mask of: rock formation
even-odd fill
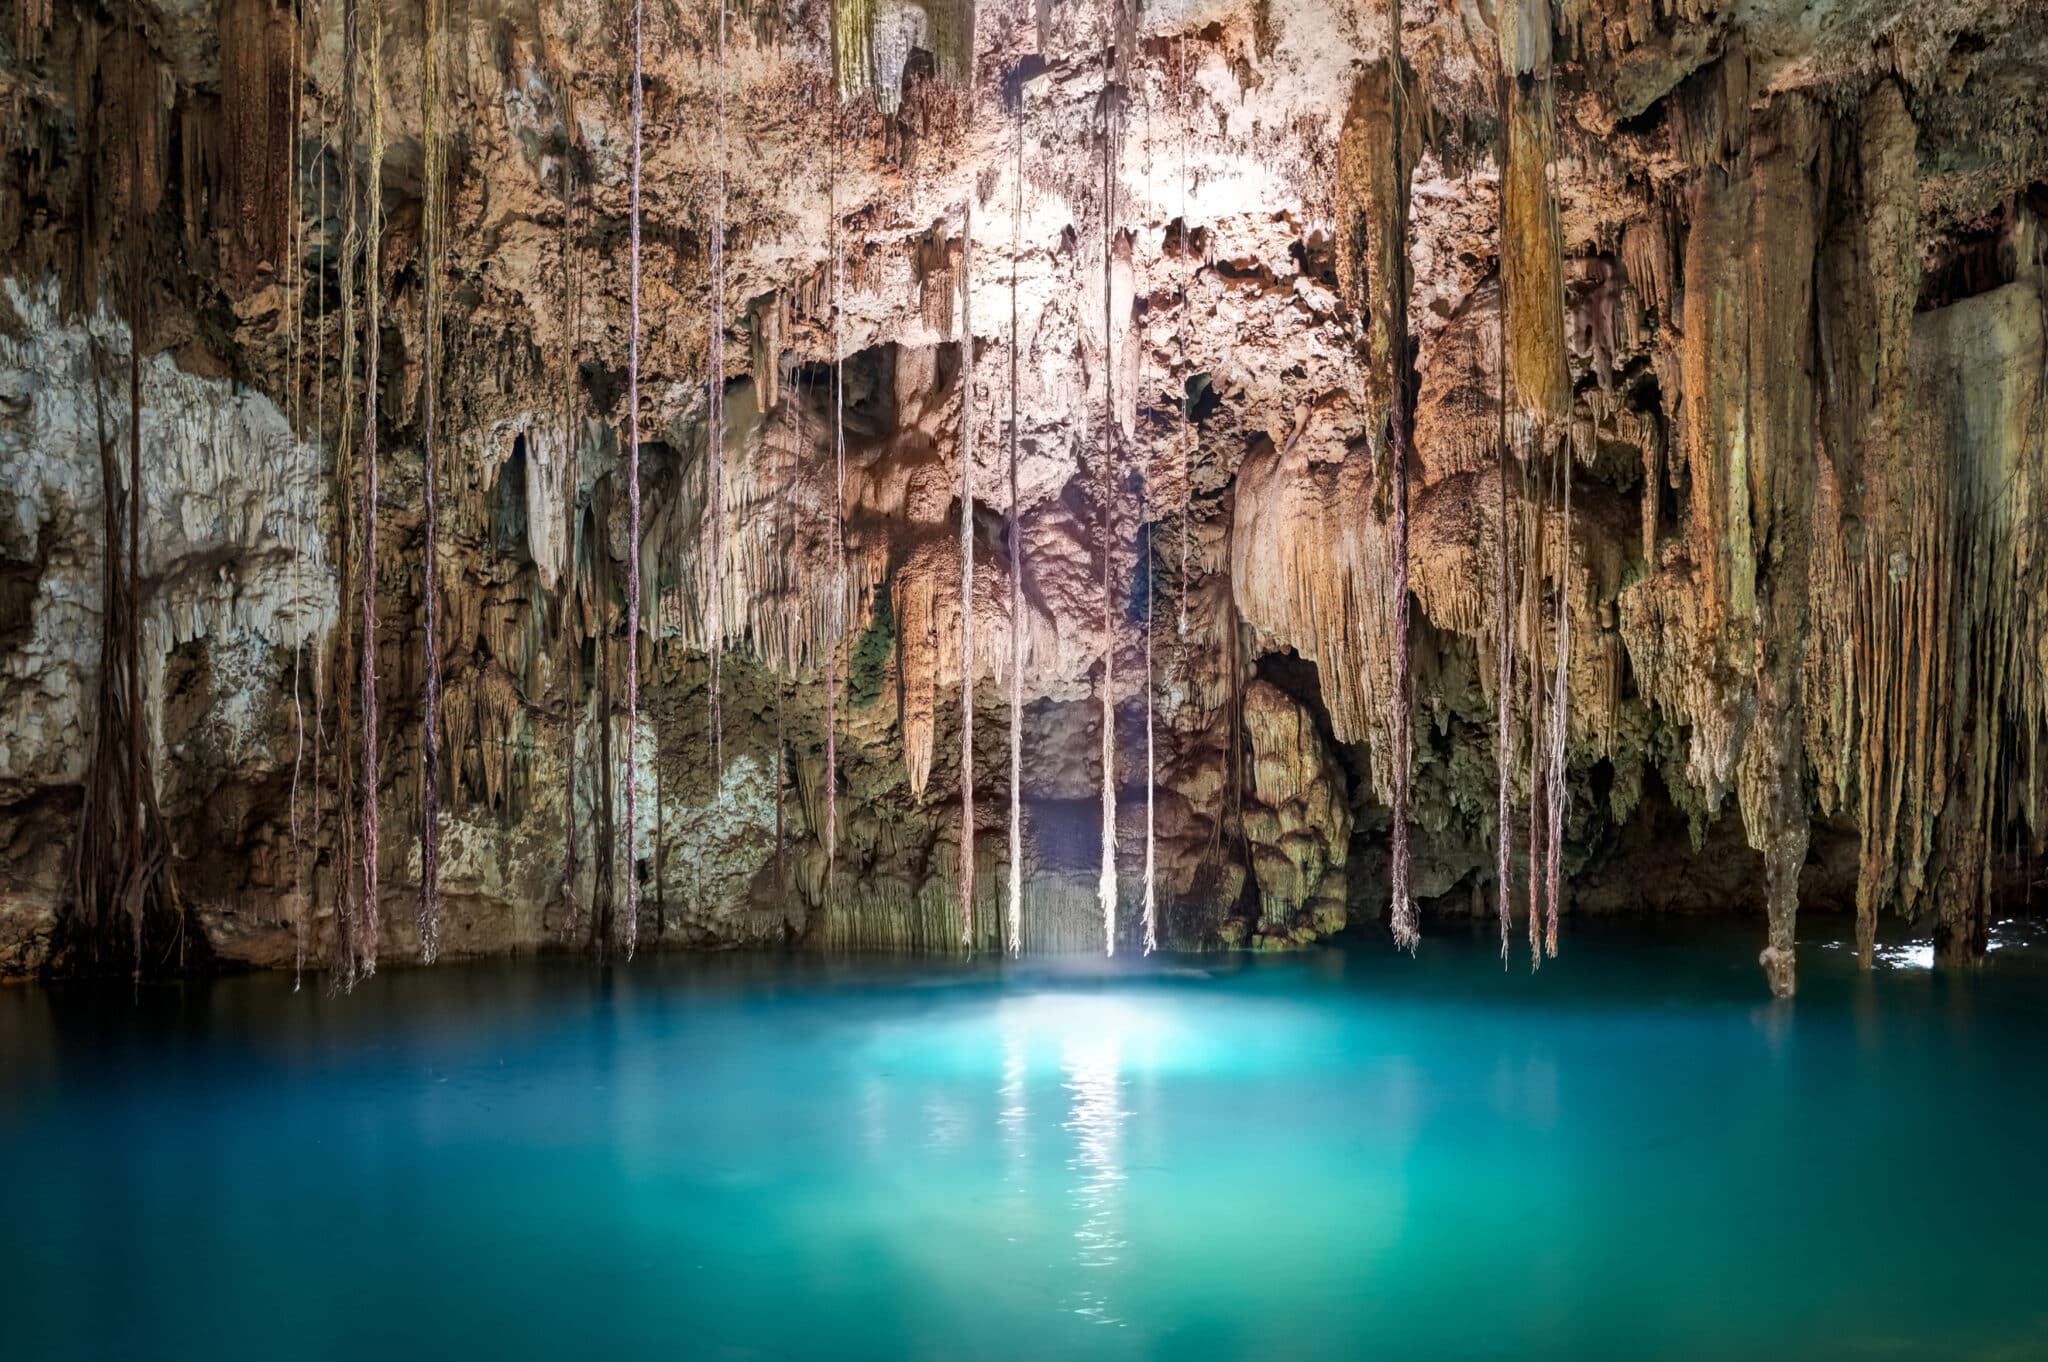
[[[980,5],[924,0],[667,7],[559,0],[523,9],[223,0],[184,6],[23,1],[0,51],[0,848],[0,973],[307,961],[351,976],[379,960],[619,943],[1060,951],[1110,946],[1144,945],[1151,886],[1162,946],[1290,945],[1385,923],[1402,874],[1427,916],[1666,907],[1659,884],[1713,860],[1724,908],[1760,913],[1768,984],[1793,991],[1798,910],[1852,911],[1864,956],[1892,912],[1964,963],[2037,872],[2048,802],[2048,19],[2012,0],[1746,5],[1535,0],[1397,10],[1315,0]],[[626,32],[645,24],[639,120]],[[1397,415],[1411,362],[1413,443]]]

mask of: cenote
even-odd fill
[[[1419,960],[1379,949],[1013,966],[775,957],[672,957],[611,971],[564,959],[384,971],[344,997],[268,975],[110,992],[74,987],[0,992],[7,1333],[13,1357],[271,1358],[677,1356],[695,1358],[2016,1358],[2048,1350],[2035,1240],[2048,1192],[2048,1091],[2037,1081],[2045,963],[2021,944],[1969,975],[1854,961],[1853,950],[1814,948],[1798,1001],[1769,1000],[1721,931],[1591,930],[1540,975],[1502,970],[1486,940],[1431,939]]]
[[[419,0],[13,0],[0,42],[0,1358],[840,1362],[2048,1359],[2048,1065],[2048,79],[2044,0]]]

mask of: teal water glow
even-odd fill
[[[1417,961],[1372,948],[1283,958],[1178,958],[1089,966],[665,958],[609,972],[571,959],[387,971],[344,998],[268,976],[130,992],[0,989],[0,1335],[9,1358],[526,1358],[830,1359],[2033,1358],[2048,1356],[2041,1245],[2048,1218],[2048,1085],[2042,1081],[2048,976],[2037,951],[2005,951],[1973,976],[1894,968],[1860,977],[1847,951],[1808,948],[1796,1005],[1765,1000],[1751,935],[1603,934],[1578,935],[1539,977],[1501,970],[1488,941],[1427,939]]]

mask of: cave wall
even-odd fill
[[[110,714],[108,488],[124,499],[132,349],[142,445],[137,590],[148,779],[180,920],[217,958],[265,964],[330,960],[356,865],[365,318],[351,196],[377,188],[379,535],[373,561],[381,954],[418,951],[425,557],[439,569],[440,899],[449,954],[584,946],[634,875],[643,944],[956,950],[961,685],[975,686],[976,945],[1003,945],[1010,695],[1022,687],[1027,946],[1097,950],[1105,609],[1113,684],[1119,942],[1138,943],[1149,802],[1166,943],[1292,945],[1384,918],[1395,711],[1385,380],[1368,326],[1388,208],[1385,14],[1323,0],[979,8],[968,44],[947,6],[762,5],[733,16],[721,64],[712,6],[649,10],[640,310],[641,543],[630,544],[625,495],[628,90],[618,3],[448,7],[436,118],[424,117],[422,10],[357,4],[78,7],[23,5],[0,67],[11,194],[0,226],[0,973],[78,959],[96,747]],[[1865,951],[1889,911],[1970,959],[2048,833],[2048,471],[2043,230],[2048,25],[2003,3],[1699,6],[1576,3],[1407,14],[1409,322],[1418,390],[1409,484],[1414,894],[1444,914],[1494,911],[1499,667],[1506,651],[1514,877],[1531,878],[1531,749],[1562,623],[1568,635],[1562,865],[1568,909],[1699,907],[1628,888],[1632,867],[1722,863],[1727,907],[1767,910],[1772,983],[1789,991],[1796,908],[1854,911]],[[421,520],[428,272],[440,283],[435,543]],[[973,425],[974,644],[960,646],[962,434]],[[428,135],[448,156],[444,257],[424,256]],[[710,236],[723,228],[722,373],[711,373]],[[620,825],[628,743],[637,773],[632,861]],[[643,704],[629,734],[622,673],[637,646]],[[628,556],[645,582],[640,619],[624,619]],[[971,392],[958,318],[965,288],[975,322]]]

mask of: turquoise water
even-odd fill
[[[1418,961],[1367,948],[1302,956],[1014,966],[664,958],[609,972],[570,959],[386,972],[344,999],[269,976],[130,992],[0,989],[0,1335],[9,1358],[676,1358],[681,1359],[2048,1358],[2047,968],[2020,950],[1962,978],[1897,967],[1860,977],[1844,951],[1809,948],[1796,1005],[1764,999],[1750,934],[1693,939],[1608,933],[1574,937],[1541,976],[1502,972],[1486,941],[1428,940]]]

